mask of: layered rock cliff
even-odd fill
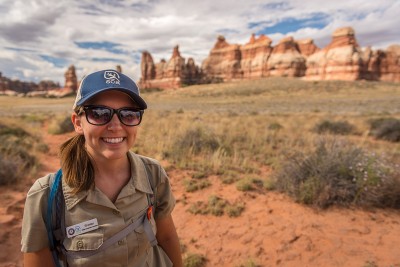
[[[373,50],[369,48],[362,49],[358,44],[355,35],[355,31],[350,27],[342,27],[333,32],[331,43],[322,49],[318,48],[311,39],[295,40],[291,37],[283,38],[276,46],[272,46],[272,40],[263,34],[257,38],[254,34],[250,37],[249,42],[243,45],[229,44],[223,36],[219,36],[208,56],[199,68],[190,59],[186,65],[184,59],[180,56],[177,46],[174,50],[172,58],[167,62],[163,59],[159,64],[154,64],[150,54],[146,51],[142,55],[142,74],[141,85],[145,88],[153,87],[166,88],[175,88],[187,84],[230,81],[234,80],[259,78],[273,76],[296,77],[312,80],[356,80],[363,79],[370,80],[400,82],[400,45],[392,45],[386,50]]]

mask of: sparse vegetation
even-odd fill
[[[51,134],[62,134],[74,131],[74,128],[71,119],[71,115],[67,114],[69,115],[60,115],[56,116],[50,120],[48,127],[48,132]]]
[[[380,139],[393,142],[400,142],[400,121],[399,119],[391,118],[380,118],[376,119],[373,119],[369,121],[370,125],[370,134],[377,139]]]
[[[203,214],[201,215],[210,214],[216,216],[221,216],[226,214],[230,217],[237,217],[241,214],[245,207],[245,204],[240,202],[231,204],[227,201],[220,197],[213,195],[211,195],[208,200],[208,203],[206,203],[199,201],[193,204],[189,207],[188,211],[193,214]]]
[[[340,135],[347,135],[353,133],[355,130],[354,126],[349,123],[350,122],[344,121],[337,121],[323,120],[315,125],[313,131],[317,133],[322,134],[326,133]]]
[[[205,266],[207,260],[204,256],[199,254],[195,254],[189,253],[184,257],[183,262],[184,267],[201,267]]]
[[[17,183],[24,175],[29,174],[36,169],[38,163],[34,153],[39,149],[41,151],[47,148],[41,144],[38,139],[20,127],[0,124],[0,185],[4,185]]]
[[[333,204],[344,205],[354,204],[363,206],[386,207],[400,208],[400,174],[398,165],[385,160],[377,155],[368,153],[361,149],[343,140],[333,139],[334,140],[323,139],[316,146],[314,152],[307,154],[299,151],[291,155],[287,158],[280,171],[276,172],[276,184],[278,189],[291,195],[299,202],[313,205],[324,208]]]
[[[207,180],[202,180],[190,179],[186,179],[188,180],[184,180],[184,185],[186,192],[193,192],[199,190],[200,190],[209,186],[210,186],[210,182]]]

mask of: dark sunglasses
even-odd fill
[[[106,106],[88,105],[83,107],[83,111],[85,112],[86,118],[89,123],[93,125],[104,125],[108,123],[112,120],[114,114],[118,114],[117,115],[121,123],[127,126],[134,126],[139,125],[142,119],[143,113],[145,111],[134,108],[126,108],[114,109]]]

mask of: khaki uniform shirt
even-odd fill
[[[63,180],[62,185],[65,201],[65,227],[75,225],[96,218],[98,222],[99,228],[89,232],[69,238],[65,237],[63,244],[68,251],[95,250],[106,240],[135,220],[148,209],[148,201],[147,194],[154,193],[147,178],[146,171],[143,160],[150,170],[155,187],[156,203],[155,214],[150,221],[155,234],[156,228],[155,220],[163,218],[171,213],[175,204],[175,200],[172,194],[168,177],[164,170],[157,161],[129,152],[128,156],[131,164],[131,178],[127,185],[122,189],[114,203],[96,187],[87,191],[71,194],[71,189]],[[68,266],[158,266],[173,266],[170,260],[160,246],[151,247],[144,231],[143,226],[139,226],[135,231],[105,250],[87,258],[75,259],[68,258]],[[47,233],[45,225],[49,191],[49,178],[55,174],[50,174],[37,180],[28,192],[24,212],[22,228],[22,252],[36,252],[44,248],[49,247]]]

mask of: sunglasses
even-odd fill
[[[87,120],[90,124],[99,126],[104,125],[108,123],[112,120],[114,114],[118,114],[117,115],[121,123],[127,126],[134,126],[139,125],[142,119],[143,113],[145,111],[134,108],[126,108],[114,109],[106,106],[88,105],[83,107]]]

